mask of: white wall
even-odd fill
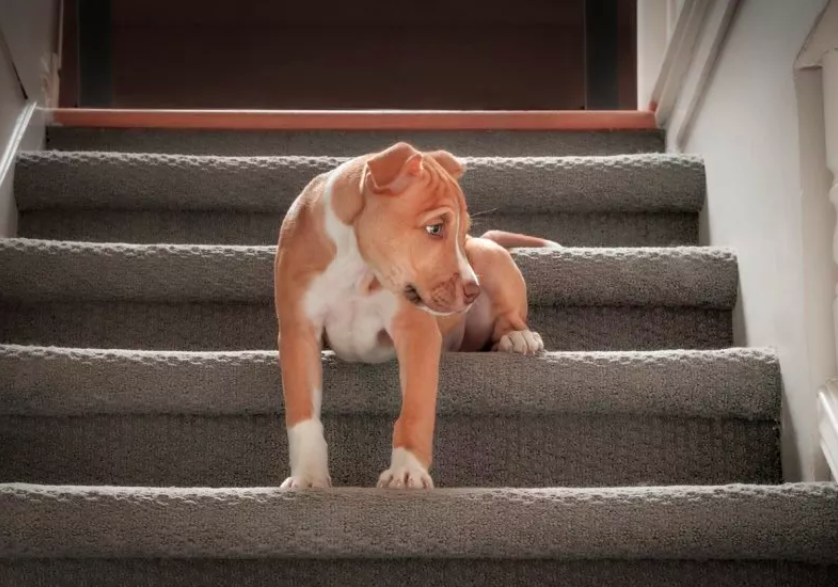
[[[42,106],[47,104],[48,95],[56,88],[50,86],[50,68],[54,61],[58,8],[58,0],[16,0],[0,2],[0,30],[7,44],[7,48],[0,44],[0,237],[15,235],[16,215],[12,192],[12,171],[13,149],[22,138],[19,134],[23,113],[28,103],[35,102]],[[34,126],[25,134],[23,147],[29,149],[40,149],[43,139],[43,122],[39,115],[32,118]],[[22,91],[17,75],[23,83]]]
[[[794,61],[826,0],[742,0],[682,151],[703,154],[707,168],[708,190],[707,205],[702,220],[702,241],[707,244],[735,247],[739,255],[741,292],[735,319],[736,344],[775,347],[779,353],[784,379],[783,465],[787,480],[824,478],[826,472],[818,446],[816,423],[816,389],[827,377],[835,374],[835,346],[829,317],[835,272],[830,251],[835,214],[827,199],[803,195],[804,187],[816,187],[825,181],[823,166],[801,170],[801,155],[819,157],[818,144],[806,139],[822,120],[822,104],[811,105],[820,90],[816,77],[803,76],[795,82]],[[798,109],[798,98],[806,102],[800,115]]]
[[[0,24],[19,73],[27,92],[31,98],[36,99],[43,104],[45,100],[45,84],[49,78],[53,56],[57,51],[56,43],[60,0],[2,0],[0,4]]]
[[[638,109],[647,109],[650,105],[653,91],[663,60],[664,54],[667,44],[669,27],[667,6],[670,0],[637,0],[637,75]]]
[[[11,183],[11,175],[7,170],[11,162],[4,146],[10,142],[17,120],[24,107],[25,102],[12,68],[10,55],[4,52],[0,45],[0,150],[0,194],[0,237],[11,235],[15,232],[17,214],[12,197]]]

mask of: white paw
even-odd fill
[[[288,429],[289,452],[291,468],[291,475],[282,483],[281,488],[288,489],[331,488],[331,480],[328,469],[328,448],[323,433],[322,423],[314,418],[299,423]]]
[[[496,345],[496,349],[501,352],[505,352],[523,354],[534,354],[544,350],[544,344],[540,334],[528,330],[512,331],[504,335]]]
[[[392,453],[391,466],[380,475],[378,483],[378,488],[399,489],[433,489],[433,481],[424,466],[407,450],[400,448],[395,448]]]
[[[328,475],[324,477],[296,476],[292,476],[287,478],[280,487],[283,489],[292,489],[327,488],[331,487],[331,479]]]

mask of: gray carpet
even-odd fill
[[[2,239],[0,243],[0,273],[5,277],[0,290],[0,300],[53,301],[67,300],[177,302],[261,302],[273,300],[273,261],[276,247],[112,244],[47,241],[24,239]],[[707,247],[629,249],[516,249],[512,254],[526,280],[530,305],[647,306],[697,307],[731,309],[736,301],[738,277],[736,257],[731,250]]]
[[[0,343],[10,343],[75,347],[213,351],[220,350],[261,350],[275,348],[277,335],[275,311],[271,303],[173,303],[104,301],[100,302],[0,302]],[[693,349],[725,348],[733,344],[731,310],[691,307],[592,306],[532,306],[527,321],[541,335],[549,349],[561,351]]]
[[[714,351],[546,353],[537,357],[484,353],[456,353],[443,356],[438,413],[446,415],[543,415],[560,412],[600,415],[619,414],[774,420],[779,412],[781,381],[778,359],[770,349],[730,349]],[[275,351],[202,352],[131,351],[0,345],[0,415],[65,416],[108,414],[174,414],[219,415],[282,413],[282,405],[275,400],[282,387]],[[343,362],[327,351],[322,360],[325,380],[336,392],[323,395],[323,412],[346,415],[397,413],[400,402],[392,387],[399,374],[395,362],[377,366]],[[526,387],[519,384],[521,370],[527,371]]]
[[[504,559],[714,559],[777,560],[818,563],[835,561],[838,544],[838,488],[830,484],[745,485],[583,489],[454,489],[435,491],[400,491],[341,489],[292,492],[271,488],[224,489],[49,486],[10,484],[0,486],[0,552],[12,557],[251,558],[409,557]]]
[[[57,206],[78,208],[227,210],[284,213],[300,191],[315,175],[329,171],[344,161],[345,157],[307,156],[264,157],[232,157],[46,151],[21,154],[16,167],[14,189],[20,211]],[[495,209],[519,213],[616,211],[620,212],[699,212],[703,202],[706,176],[700,157],[645,154],[602,157],[495,157],[485,158],[463,157],[467,170],[460,181],[473,213]]]
[[[351,156],[375,151],[399,141],[408,141],[423,149],[445,149],[474,156],[592,156],[660,152],[664,150],[663,132],[659,131],[604,131],[590,132],[568,131],[267,131],[132,129],[110,129],[49,127],[47,135],[49,149],[67,151],[96,151],[240,156],[312,155]]]
[[[258,213],[206,210],[124,210],[49,208],[25,211],[20,214],[18,224],[19,234],[30,238],[98,242],[126,242],[148,244],[159,243],[245,245],[272,245],[276,243],[282,218],[281,213]],[[510,214],[489,210],[472,218],[473,234],[479,235],[488,230],[495,229],[535,235],[572,247],[637,247],[686,246],[698,244],[699,221],[697,213],[595,213]]]
[[[22,155],[15,173],[15,191],[21,216],[20,236],[68,240],[152,243],[274,244],[281,218],[302,187],[315,175],[336,166],[344,158],[319,156],[237,157],[47,151]],[[462,181],[475,220],[475,232],[498,229],[536,234],[569,246],[665,246],[698,244],[698,215],[703,201],[705,181],[703,167],[699,158],[650,153],[593,157],[465,157],[469,168]]]
[[[586,486],[643,484],[654,478],[658,483],[777,483],[781,478],[777,449],[781,379],[777,359],[771,351],[737,349],[705,352],[599,353],[552,353],[536,358],[479,354],[446,355],[441,372],[435,479],[438,486]],[[275,461],[287,459],[287,444],[279,416],[281,384],[273,352],[207,353],[137,352],[0,346],[0,430],[6,441],[0,452],[0,478],[45,482],[214,486],[279,484],[284,474]],[[373,366],[343,364],[328,353],[324,355],[324,419],[331,448],[332,475],[336,485],[370,486],[389,455],[390,425],[399,410],[397,365]],[[523,369],[528,373],[526,388],[517,384]],[[731,447],[719,456],[719,444]]]
[[[780,451],[782,379],[774,350],[732,348],[732,316],[739,292],[736,251],[696,245],[706,182],[701,158],[662,155],[661,133],[586,133],[188,132],[50,128],[48,152],[23,154],[16,167],[15,192],[21,213],[20,236],[0,243],[0,585],[95,585],[528,585],[835,585],[838,580],[838,487],[828,484],[783,484]],[[528,282],[531,326],[542,334],[549,352],[535,358],[463,353],[443,356],[433,475],[439,489],[428,493],[390,493],[371,489],[389,457],[392,423],[399,406],[397,365],[347,365],[325,352],[324,418],[335,490],[295,493],[276,489],[288,472],[272,292],[272,257],[278,224],[299,187],[348,156],[397,137],[449,149],[469,160],[464,185],[478,232],[496,228],[538,233],[568,247],[556,251],[518,250],[513,254]]]
[[[536,415],[441,415],[436,426],[433,477],[437,487],[582,487],[728,483],[737,482],[772,484],[782,481],[779,454],[779,427],[777,421],[682,417],[567,413]],[[277,486],[288,476],[286,435],[281,416],[92,415],[77,417],[0,417],[0,474],[2,478],[35,483],[92,485],[248,487]],[[374,488],[379,474],[388,467],[395,414],[371,413],[350,415],[324,414],[324,424],[330,448],[330,471],[335,487]]]
[[[0,242],[0,274],[5,275],[0,291],[0,342],[63,346],[213,350],[275,349],[276,331],[273,303],[273,247],[114,244],[8,239]],[[644,350],[674,348],[708,349],[730,344],[729,318],[737,296],[738,266],[732,251],[707,247],[666,247],[662,248],[568,248],[556,250],[520,249],[513,254],[527,281],[531,325],[541,333],[550,348],[558,350]]]

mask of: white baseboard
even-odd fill
[[[43,111],[37,107],[37,102],[31,101],[25,105],[18,117],[11,134],[8,138],[0,157],[0,237],[10,237],[16,235],[17,223],[17,211],[14,200],[13,191],[13,175],[15,161],[19,153],[24,150],[38,150],[43,147],[45,128]]]

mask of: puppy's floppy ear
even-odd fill
[[[438,163],[455,179],[459,179],[465,171],[465,165],[463,162],[447,151],[441,150],[428,153],[427,155],[432,158]]]
[[[400,142],[377,154],[367,160],[364,175],[364,182],[371,191],[381,194],[387,193],[396,194],[403,192],[414,179],[422,174],[423,166],[423,156],[416,149],[407,143]]]

